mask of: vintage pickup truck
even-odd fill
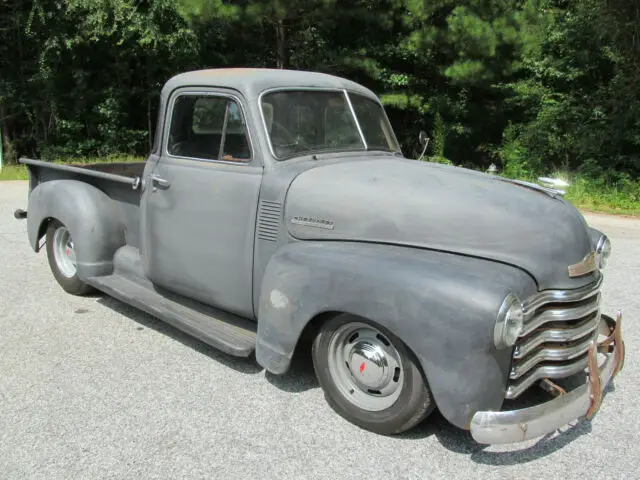
[[[404,158],[380,100],[369,89],[346,79],[314,72],[260,69],[213,69],[178,74],[162,88],[154,145],[146,162],[137,164],[58,165],[22,158],[30,173],[28,209],[15,211],[18,218],[27,218],[29,243],[37,253],[45,244],[52,275],[67,293],[80,295],[96,289],[157,317],[231,355],[254,358],[264,369],[277,375],[287,372],[294,354],[307,348],[327,401],[338,414],[361,427],[382,434],[395,434],[412,428],[437,408],[450,423],[468,431],[479,444],[511,443],[545,435],[577,419],[591,418],[600,406],[606,386],[624,365],[620,312],[613,318],[600,311],[600,292],[611,243],[604,234],[591,227],[558,190],[461,168]],[[544,396],[533,405],[513,409],[513,400],[535,391]]]

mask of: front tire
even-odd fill
[[[54,219],[49,222],[46,232],[46,247],[48,262],[53,275],[60,286],[68,293],[75,295],[84,295],[93,291],[93,288],[80,280],[77,274],[77,266],[75,248],[74,242],[69,231],[65,225]]]
[[[426,418],[435,408],[431,392],[413,356],[403,342],[385,329],[359,317],[347,314],[340,314],[324,324],[313,342],[312,353],[315,371],[328,403],[342,417],[366,430],[385,435],[397,434],[410,429]]]

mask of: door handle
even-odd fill
[[[166,188],[170,186],[170,182],[167,180],[162,178],[155,174],[150,174],[149,178],[152,182],[153,185],[157,185],[163,188]]]

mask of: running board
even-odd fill
[[[91,277],[86,279],[86,283],[115,298],[150,314],[216,348],[231,355],[239,357],[248,357],[255,350],[257,323],[198,303],[191,300],[180,298],[173,294],[167,293],[160,293],[155,289],[140,284],[122,275],[115,274],[110,276]]]

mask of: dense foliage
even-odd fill
[[[170,76],[188,69],[234,66],[310,69],[346,76],[371,88],[382,97],[406,155],[415,158],[422,152],[417,140],[420,129],[429,132],[429,158],[483,169],[493,162],[513,176],[526,176],[561,169],[608,177],[618,182],[640,174],[640,8],[637,0],[431,0],[260,0],[0,0],[0,122],[6,163],[21,155],[53,158],[121,153],[143,155],[151,143],[160,88]]]

